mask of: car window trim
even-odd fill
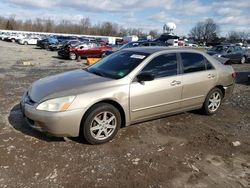
[[[212,65],[213,69],[207,70],[207,67],[206,62],[203,63],[205,63],[205,70],[198,71],[186,73],[184,73],[184,68],[181,56],[181,53],[190,53],[202,55],[203,59],[203,61],[205,61],[204,57],[205,59],[205,56],[204,55],[199,53],[193,52],[180,52],[178,53],[180,57],[180,59],[181,73],[179,74],[183,75],[195,73],[203,72],[208,71],[215,70],[215,68],[212,63],[207,60],[211,65]]]
[[[177,74],[175,75],[168,76],[156,78],[152,81],[164,78],[168,78],[170,77],[182,75],[180,73],[180,64],[178,56],[177,57],[178,53],[176,52],[174,52],[168,51],[170,52],[164,52],[157,55],[151,58],[149,57],[150,58],[148,62],[139,70],[132,80],[132,84],[133,82],[137,82],[137,75],[139,75],[144,68],[155,58],[161,55],[168,54],[172,54],[174,53],[176,55],[177,69]]]

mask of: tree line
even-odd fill
[[[217,24],[216,23],[213,19],[210,18],[203,21],[199,22],[190,30],[189,34],[189,38],[193,39],[196,43],[205,45],[210,44],[225,42],[236,43],[249,43],[250,41],[250,31],[229,31],[226,37],[219,37],[220,29],[219,25]]]
[[[160,35],[156,30],[152,30],[147,33],[139,28],[125,28],[122,26],[115,23],[109,22],[104,22],[96,24],[92,24],[90,18],[82,18],[78,23],[74,23],[70,21],[66,20],[62,20],[58,23],[50,19],[42,19],[40,18],[23,20],[17,19],[14,14],[8,18],[4,17],[0,17],[0,29],[13,30],[27,31],[38,32],[63,33],[90,35],[116,36],[122,37],[129,35],[136,35],[140,37],[144,37],[148,35],[148,34],[156,38]],[[230,31],[227,35],[227,37],[219,37],[220,30],[219,26],[213,19],[209,18],[205,20],[198,22],[190,31],[187,38],[192,39],[196,43],[205,45],[223,42],[227,42],[236,43],[236,42],[249,43],[250,31]]]
[[[22,20],[16,19],[15,15],[13,15],[8,18],[0,17],[0,29],[13,30],[27,31],[38,32],[64,33],[76,34],[91,35],[117,36],[125,36],[130,35],[145,36],[148,34],[154,35],[152,36],[155,37],[158,35],[157,31],[153,30],[148,33],[143,32],[141,28],[125,28],[115,23],[109,22],[104,22],[96,24],[92,24],[90,18],[82,18],[78,23],[74,23],[70,21],[66,20],[62,20],[58,23],[50,19],[43,19],[37,18],[33,20],[32,19]]]

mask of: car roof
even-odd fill
[[[203,52],[200,52],[200,51],[188,48],[182,47],[165,47],[159,46],[156,46],[152,47],[143,47],[127,48],[122,50],[126,51],[130,51],[144,53],[151,54],[162,51],[166,51],[181,52],[186,52],[201,53]]]

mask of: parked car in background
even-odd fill
[[[74,46],[68,46],[65,48],[63,48],[58,51],[58,55],[64,58],[74,60],[81,57],[102,57],[105,52],[107,51],[111,51],[112,49],[111,47],[107,46],[103,46],[97,43],[91,42],[83,42],[85,43],[78,44]]]
[[[48,49],[49,47],[49,45],[56,44],[59,42],[57,38],[53,37],[50,37],[40,40],[37,41],[37,46],[44,49]]]
[[[40,38],[36,37],[31,37],[27,38],[19,39],[18,42],[19,44],[28,45],[36,45],[38,40],[40,40]]]
[[[134,42],[130,42],[126,44],[125,44],[118,49],[116,51],[122,50],[127,48],[142,47],[157,46],[165,46],[167,45],[163,42],[159,41],[138,41]],[[105,57],[115,52],[115,51],[109,51],[105,52],[103,56]]]
[[[49,45],[49,49],[52,51],[58,50],[62,48],[63,48],[68,45],[68,46],[71,45],[75,45],[81,42],[78,40],[65,40],[67,41],[59,42],[57,44],[53,44]]]
[[[14,37],[15,35],[16,34],[8,33],[2,37],[2,40],[6,41],[10,41],[10,38]]]
[[[185,43],[185,45],[184,46],[197,48],[199,46],[197,44],[189,43]]]
[[[222,102],[232,93],[235,82],[235,73],[233,69],[230,65],[223,65],[208,54],[190,49],[185,49],[157,47],[153,47],[143,48],[139,47],[122,50],[102,59],[95,64],[85,69],[81,69],[63,73],[38,80],[32,84],[24,94],[21,100],[21,109],[24,116],[30,126],[38,130],[46,132],[59,137],[66,136],[77,137],[81,135],[91,144],[99,144],[107,142],[113,138],[121,126],[126,126],[131,124],[161,117],[165,115],[173,114],[196,109],[202,109],[205,114],[211,115],[217,112]]]
[[[6,41],[13,42],[17,42],[17,41],[26,37],[28,37],[26,35],[22,34],[14,34],[12,35],[11,35],[7,38],[5,38]]]
[[[0,40],[4,40],[5,37],[10,35],[7,33],[1,33],[0,36]]]
[[[243,64],[247,62],[249,57],[247,50],[241,48],[240,46],[236,45],[227,45],[223,44],[225,45],[217,45],[207,50],[207,53],[210,55],[218,57],[228,58],[231,64],[232,63],[239,63]]]

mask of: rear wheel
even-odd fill
[[[83,132],[83,135],[86,141],[91,144],[101,144],[109,141],[115,136],[121,125],[121,116],[118,110],[112,105],[105,103],[101,103],[94,105],[87,113],[84,119],[83,120],[82,128]]]
[[[69,59],[72,60],[76,60],[77,58],[76,54],[72,52],[70,52],[69,55]]]
[[[28,42],[26,41],[25,40],[24,45],[28,45]]]
[[[219,88],[215,88],[213,89],[209,92],[203,105],[203,109],[204,113],[208,115],[212,115],[212,114],[216,113],[220,106],[222,101],[223,96],[222,92]]]

